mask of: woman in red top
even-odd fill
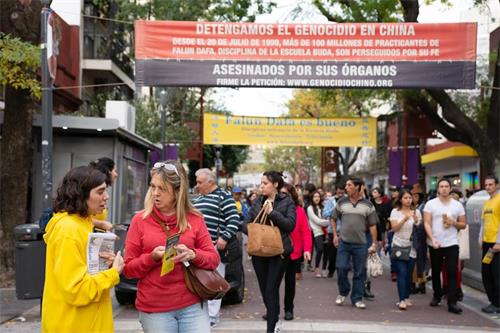
[[[145,199],[145,208],[133,217],[126,241],[124,274],[129,278],[139,278],[136,302],[136,307],[139,311],[139,319],[145,332],[188,332],[197,333],[210,331],[208,308],[199,297],[188,289],[185,283],[183,271],[183,261],[187,261],[196,266],[207,269],[215,269],[221,260],[213,245],[201,214],[193,207],[188,198],[188,183],[186,173],[182,165],[175,161],[157,162],[152,169],[150,186]],[[166,261],[162,260],[167,246],[167,233],[175,251],[172,259]],[[177,242],[175,235],[180,235]]]
[[[307,218],[304,210],[300,203],[300,200],[297,191],[293,185],[285,183],[281,191],[290,195],[296,206],[296,225],[290,235],[292,239],[293,246],[293,250],[290,256],[290,261],[286,268],[285,277],[285,297],[284,301],[285,311],[285,320],[294,320],[294,315],[293,313],[296,282],[296,273],[300,271],[300,267],[302,260],[302,254],[305,261],[311,260],[312,244],[311,231],[309,227]]]

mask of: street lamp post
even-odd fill
[[[166,160],[165,143],[165,127],[166,117],[167,97],[167,93],[165,89],[162,89],[160,93],[160,107],[161,105],[160,116],[161,116],[160,121],[161,130],[160,137],[162,147],[161,154],[162,160]]]
[[[216,170],[216,181],[218,185],[219,178],[219,174],[221,169],[222,169],[223,163],[220,157],[222,145],[215,145],[215,162],[214,162]]]
[[[42,123],[41,146],[41,159],[42,181],[42,206],[44,210],[48,208],[52,207],[52,190],[53,186],[52,179],[52,149],[53,145],[52,124],[52,106],[53,108],[52,93],[53,83],[49,71],[48,58],[48,39],[53,37],[48,35],[48,22],[51,11],[49,7],[52,0],[41,0],[43,7],[41,14],[41,67],[42,89],[42,104],[41,117]]]

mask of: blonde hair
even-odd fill
[[[156,175],[159,175],[164,186],[168,186],[172,188],[175,199],[174,204],[176,208],[177,226],[180,233],[182,233],[191,227],[187,220],[187,215],[191,213],[201,216],[198,210],[197,211],[189,200],[188,193],[188,183],[186,171],[179,162],[172,160],[167,160],[155,164],[150,173],[151,178]],[[144,200],[144,209],[142,213],[143,220],[151,215],[154,205],[153,193],[151,187],[149,187]],[[176,170],[166,168],[166,166],[173,165]]]

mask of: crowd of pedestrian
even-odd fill
[[[221,299],[207,300],[189,288],[185,279],[185,266],[189,265],[218,272],[224,276],[227,259],[240,231],[246,234],[248,227],[261,213],[265,213],[266,221],[279,229],[283,250],[281,254],[272,256],[251,255],[251,259],[265,308],[266,332],[281,332],[279,287],[284,279],[284,320],[294,320],[296,282],[306,273],[322,279],[337,278],[337,293],[332,293],[332,305],[343,306],[348,298],[354,309],[366,309],[365,300],[373,300],[375,296],[367,269],[367,257],[386,255],[390,258],[390,278],[395,282],[395,306],[402,312],[412,307],[411,294],[426,293],[426,280],[431,278],[433,293],[429,305],[436,307],[446,298],[447,310],[455,315],[463,312],[458,303],[462,300],[461,275],[465,260],[470,256],[468,227],[465,214],[463,194],[446,179],[438,180],[436,194],[425,196],[419,184],[406,188],[390,187],[388,197],[380,187],[367,188],[362,179],[352,177],[329,192],[307,183],[304,187],[285,182],[282,173],[275,171],[264,171],[259,188],[250,192],[238,187],[226,190],[218,186],[215,174],[209,168],[196,171],[196,187],[199,197],[190,202],[187,172],[178,161],[169,160],[156,163],[150,171],[150,181],[143,208],[132,219],[125,244],[125,255],[110,253],[102,255],[110,267],[93,275],[88,272],[85,254],[88,234],[99,229],[108,233],[114,226],[107,220],[106,205],[108,200],[107,187],[112,185],[118,175],[113,160],[104,158],[69,171],[58,189],[52,216],[46,228],[47,258],[42,313],[42,332],[79,331],[113,332],[113,324],[109,290],[118,283],[120,273],[139,280],[136,302],[140,322],[145,332],[209,332],[220,320]],[[482,279],[490,304],[481,310],[487,313],[500,313],[500,199],[498,177],[486,176],[484,186],[490,198],[484,203],[479,241],[482,251]]]

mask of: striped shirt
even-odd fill
[[[235,202],[230,193],[218,187],[214,191],[206,195],[201,195],[194,201],[194,205],[203,215],[208,230],[214,243],[216,242],[218,237],[220,237],[226,241],[232,238],[240,228],[240,219],[236,207]]]
[[[333,211],[332,218],[334,219],[341,218],[342,222],[340,233],[341,239],[345,242],[357,244],[366,244],[367,242],[366,233],[370,226],[376,225],[378,222],[378,218],[373,204],[368,199],[361,199],[354,204],[350,201],[349,197],[344,197],[338,201]]]

